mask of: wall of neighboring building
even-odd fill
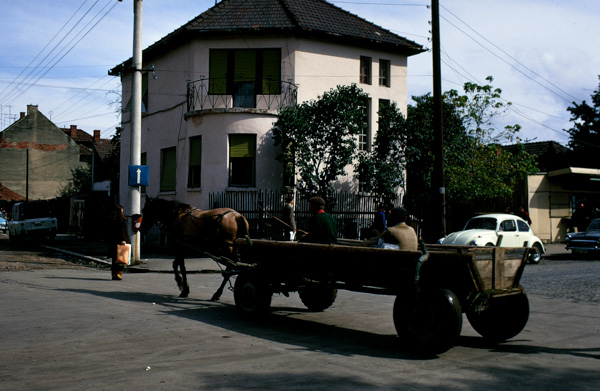
[[[528,176],[528,193],[529,211],[532,222],[532,230],[543,242],[563,242],[566,235],[569,231],[569,220],[571,216],[571,192],[563,188],[560,182],[555,179],[548,177],[546,172]]]
[[[57,197],[61,188],[65,186],[71,177],[71,169],[80,165],[80,149],[78,145],[41,113],[38,110],[37,106],[29,105],[25,116],[4,130],[0,135],[0,183],[13,191],[25,196],[28,191],[29,200],[48,199]],[[29,161],[27,176],[27,157]]]

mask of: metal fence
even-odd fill
[[[245,216],[250,224],[250,236],[255,238],[282,239],[286,227],[281,221],[285,199],[290,193],[285,191],[275,190],[258,190],[256,191],[243,191],[233,192],[229,191],[210,193],[209,198],[210,205],[214,208],[225,207],[232,208]],[[338,223],[339,238],[356,239],[361,237],[361,232],[371,227],[380,201],[376,196],[345,192],[336,192],[330,196],[332,208],[326,207],[326,211],[332,215]],[[296,193],[295,202],[295,216],[298,229],[306,229],[310,215],[308,207],[308,198]],[[399,207],[401,203],[401,198],[392,201],[393,207]]]
[[[282,107],[292,106],[296,104],[297,98],[297,85],[290,82],[280,81],[261,80],[262,90],[268,92],[257,93],[256,80],[236,81],[232,87],[226,78],[205,78],[194,81],[188,82],[187,91],[188,112],[200,110],[217,109],[228,109],[235,108],[246,109],[251,108],[265,110],[278,110]]]

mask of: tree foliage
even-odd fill
[[[404,187],[406,163],[405,150],[408,131],[406,120],[394,101],[389,105],[380,105],[378,114],[379,118],[378,130],[375,137],[373,148],[369,151],[360,151],[355,169],[359,182],[363,184],[368,191],[378,196],[382,202],[395,198],[397,194],[397,187]]]
[[[84,166],[78,166],[74,168],[71,168],[71,172],[72,176],[66,185],[60,189],[59,194],[61,196],[72,196],[92,192],[92,175],[91,168],[88,164]]]
[[[591,96],[592,107],[585,100],[580,104],[575,103],[567,109],[571,114],[571,121],[574,126],[570,129],[566,130],[570,135],[569,147],[573,150],[574,162],[577,166],[592,168],[600,168],[600,160],[596,158],[600,150],[600,85]]]
[[[322,97],[295,106],[282,108],[272,130],[275,146],[280,146],[281,150],[277,155],[277,159],[293,173],[298,172],[300,178],[297,184],[299,190],[306,194],[319,194],[325,197],[332,191],[332,182],[340,176],[346,175],[345,167],[351,164],[356,148],[356,137],[365,126],[366,94],[354,84],[347,86],[341,86],[324,93]]]
[[[489,83],[483,86],[472,83],[464,83],[464,95],[453,89],[445,93],[443,98],[444,140],[444,158],[446,194],[449,199],[459,203],[467,203],[472,200],[512,195],[517,182],[536,170],[534,159],[520,147],[514,152],[506,151],[501,145],[521,142],[517,135],[520,129],[519,125],[508,125],[501,129],[497,129],[494,124],[510,105],[501,101],[501,90],[493,88]],[[430,149],[433,144],[433,98],[428,95],[419,97],[414,97],[417,106],[409,106],[408,125],[411,130],[407,152],[409,165],[408,169],[414,181],[421,181],[420,188],[430,188],[435,157]],[[492,82],[493,78],[487,77],[488,82]],[[410,186],[416,185],[410,181]]]

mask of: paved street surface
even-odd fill
[[[308,313],[296,295],[273,297],[273,315],[262,321],[251,321],[238,317],[232,292],[226,291],[220,303],[208,301],[221,281],[218,273],[197,273],[190,275],[191,296],[180,300],[172,275],[164,273],[126,273],[123,281],[111,281],[107,268],[91,266],[34,268],[0,272],[0,389],[5,390],[309,390],[499,390],[516,389],[539,390],[597,390],[600,383],[600,317],[598,280],[600,260],[574,260],[559,251],[536,265],[528,265],[522,281],[528,292],[531,309],[530,319],[524,331],[508,343],[487,346],[465,319],[459,345],[435,358],[420,357],[401,351],[392,321],[392,297],[340,291],[333,307],[322,313]],[[23,257],[46,259],[59,256],[54,252],[34,253],[23,251]],[[0,247],[0,261],[20,256]],[[145,265],[171,264],[169,260],[152,257]],[[197,265],[203,269],[206,264],[199,259]]]

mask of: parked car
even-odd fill
[[[578,253],[596,253],[600,251],[600,217],[591,221],[586,231],[567,234],[565,239],[566,243],[566,249],[571,250],[573,254]]]
[[[540,262],[542,254],[546,252],[541,240],[535,236],[527,222],[521,218],[517,216],[509,214],[487,214],[474,217],[469,220],[462,231],[452,233],[439,240],[439,244],[456,245],[487,246],[496,246],[501,238],[499,245],[502,247],[529,247],[533,249],[530,253],[529,262],[536,264]]]
[[[53,240],[57,233],[57,218],[50,217],[50,213],[43,204],[35,202],[21,202],[14,205],[12,211],[12,220],[8,223],[9,237],[12,243],[16,243],[26,238],[43,239],[48,239]]]
[[[6,215],[5,217],[1,211],[0,212],[0,230],[4,233],[6,233],[7,229],[7,220]]]

